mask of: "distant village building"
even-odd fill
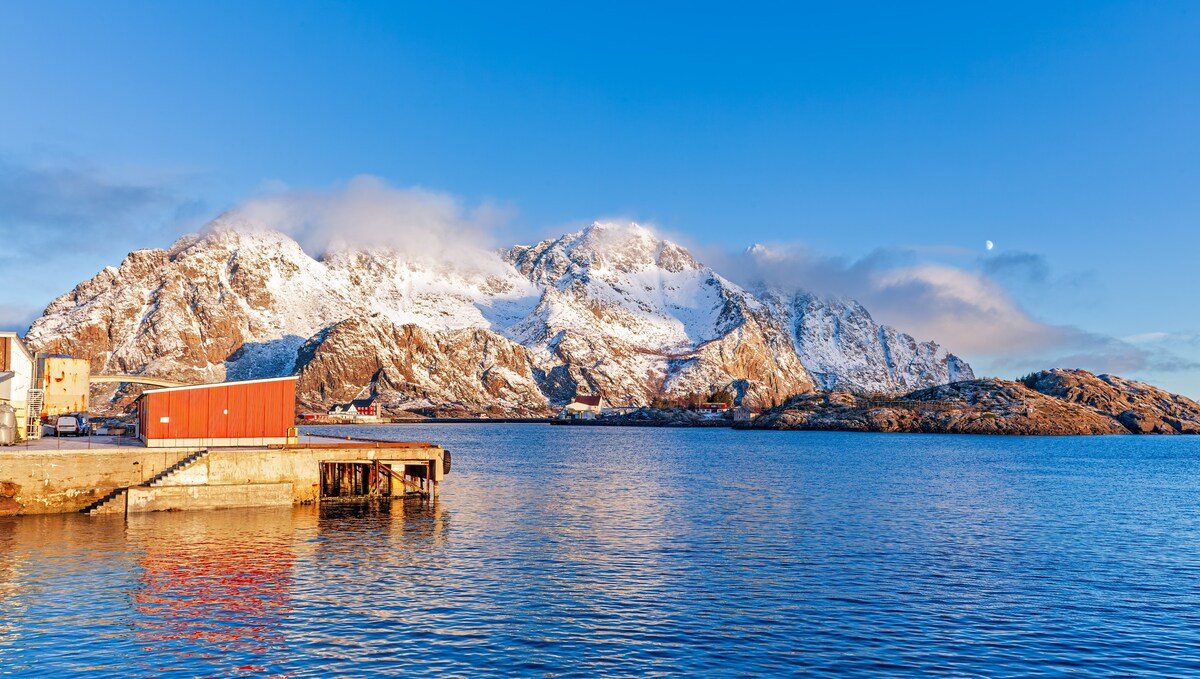
[[[348,403],[333,405],[328,412],[329,418],[350,420],[365,419],[374,419],[379,417],[379,411],[373,396],[354,400]]]
[[[704,403],[697,406],[697,410],[700,412],[711,413],[718,413],[730,410],[731,406],[726,403]]]
[[[594,420],[604,412],[602,396],[597,395],[577,395],[573,401],[563,408],[559,416],[564,419],[573,419]]]
[[[351,404],[359,416],[368,417],[377,417],[379,413],[374,397],[358,399],[351,402]]]

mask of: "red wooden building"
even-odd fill
[[[295,388],[297,376],[278,378],[147,390],[138,398],[139,435],[148,447],[233,446],[257,446],[287,443],[295,420]]]
[[[374,398],[357,399],[351,402],[351,404],[355,409],[359,415],[366,417],[374,417],[378,415],[378,409],[374,402]]]

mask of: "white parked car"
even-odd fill
[[[80,419],[74,416],[64,416],[57,417],[54,427],[56,436],[78,436],[83,434]]]

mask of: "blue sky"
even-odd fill
[[[1200,6],[1193,3],[985,3],[821,5],[781,4],[475,4],[45,2],[0,5],[0,322],[24,323],[51,299],[135,247],[160,246],[269,186],[334,188],[361,174],[452,194],[466,206],[497,203],[511,216],[494,234],[498,243],[534,240],[600,217],[621,216],[648,222],[723,263],[749,244],[762,241],[799,257],[811,285],[863,297],[877,317],[942,341],[990,373],[1007,375],[1052,364],[1111,370],[1200,397],[1200,328],[1194,287],[1200,206]],[[945,298],[946,286],[970,290],[972,314],[997,296],[1002,310],[958,330],[917,314],[922,294]],[[880,291],[863,282],[915,270],[921,289],[903,300],[904,285]],[[1029,328],[1031,341],[990,332],[987,326]]]

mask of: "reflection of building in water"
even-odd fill
[[[143,616],[137,628],[148,652],[166,656],[175,654],[193,664],[198,657],[221,663],[235,663],[226,670],[247,666],[235,656],[250,653],[256,666],[284,657],[285,638],[279,628],[292,609],[293,568],[296,560],[292,545],[294,529],[290,510],[270,511],[129,515],[129,538],[145,552],[138,560],[142,573],[132,597],[134,609]]]
[[[379,552],[372,557],[387,560],[425,553],[442,546],[451,515],[438,500],[411,498],[406,500],[380,500],[352,502],[322,503],[319,507],[318,529],[320,533],[334,535],[367,531],[379,534],[381,539],[369,541],[371,550],[378,546]],[[320,548],[336,549],[345,542],[339,540],[321,541]]]

